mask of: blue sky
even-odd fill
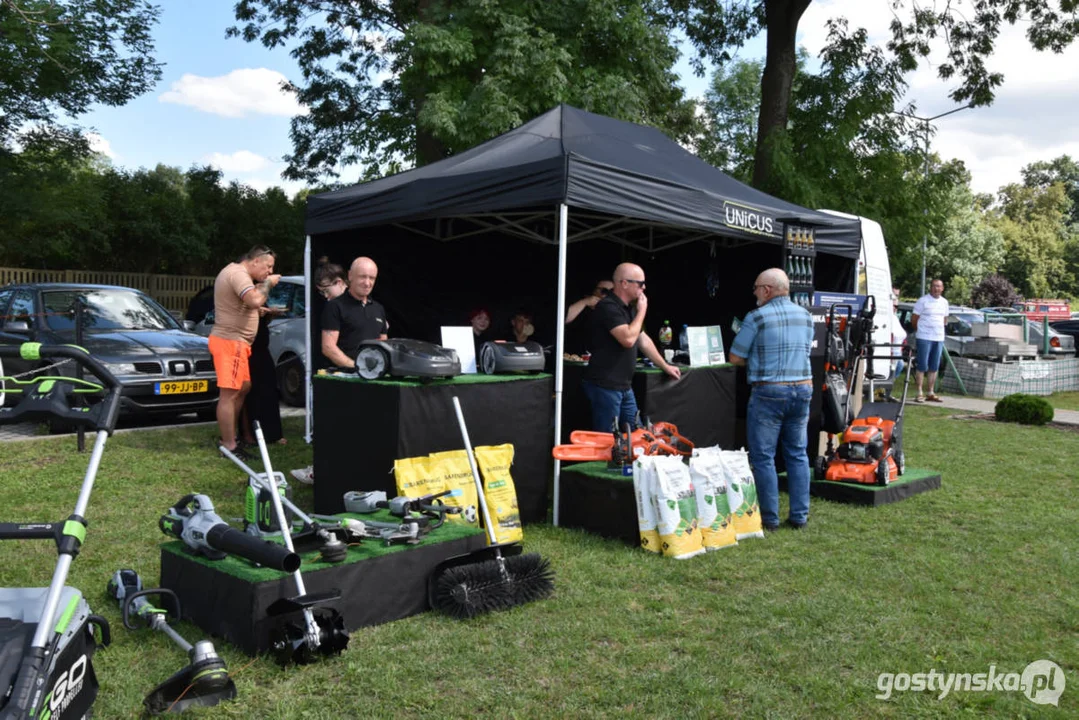
[[[120,108],[98,107],[80,120],[100,135],[99,148],[111,156],[115,165],[131,168],[151,167],[158,163],[181,167],[209,163],[221,168],[227,180],[236,179],[261,189],[276,184],[295,192],[301,185],[281,181],[282,156],[290,150],[289,118],[299,107],[276,89],[281,78],[300,79],[294,62],[285,50],[266,51],[260,44],[225,38],[225,29],[233,23],[232,0],[160,0],[163,15],[155,31],[156,57],[165,64],[162,82],[151,92]],[[1025,164],[1066,154],[1079,159],[1079,98],[1073,89],[1079,84],[1079,45],[1058,56],[1030,51],[1020,28],[1004,30],[989,68],[1003,71],[1007,78],[993,106],[963,111],[939,121],[932,149],[946,158],[961,158],[972,172],[975,191],[994,192],[1004,183],[1019,181],[1019,169]],[[853,27],[867,27],[872,41],[885,42],[890,2],[858,0],[815,0],[800,22],[799,42],[815,55],[824,44],[828,17],[846,16]],[[937,79],[933,68],[923,68],[910,77],[910,96],[923,116],[935,115],[955,107],[946,96],[949,87]],[[684,57],[678,68],[688,95],[701,96],[707,80],[693,76]],[[740,52],[743,58],[763,55],[763,41],[757,40]]]

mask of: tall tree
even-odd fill
[[[409,165],[429,163],[507,131],[564,101],[600,113],[656,126],[680,139],[689,139],[695,127],[694,104],[685,99],[672,69],[679,55],[650,0],[359,0],[240,0],[234,9],[238,23],[228,33],[273,48],[291,46],[303,79],[289,87],[310,112],[292,120],[292,148],[285,177],[310,180],[336,175],[339,167],[360,163],[368,176]]]
[[[0,0],[0,147],[6,146],[25,124],[41,125],[55,122],[58,114],[75,117],[84,113],[95,103],[113,106],[122,105],[150,89],[160,78],[162,66],[151,57],[154,49],[151,31],[159,16],[159,9],[144,0]]]
[[[954,303],[967,305],[973,289],[989,275],[996,273],[1004,261],[1005,242],[1001,231],[988,220],[984,209],[969,188],[969,174],[964,172],[964,182],[953,185],[947,197],[949,207],[945,209],[943,222],[928,245],[927,270],[929,277],[942,278],[949,289],[949,299]]]
[[[903,71],[914,70],[931,55],[938,40],[945,45],[945,58],[935,64],[939,78],[946,81],[959,80],[949,95],[954,101],[978,106],[990,104],[1005,76],[988,70],[985,60],[995,52],[997,38],[1004,25],[1024,24],[1028,41],[1035,49],[1062,52],[1079,34],[1076,0],[973,0],[969,8],[960,0],[924,6],[916,0],[891,0],[893,15],[889,47]],[[753,185],[764,188],[775,171],[773,148],[777,136],[787,128],[797,59],[795,49],[797,27],[811,0],[668,0],[667,21],[683,30],[698,49],[697,69],[703,72],[704,59],[720,65],[730,59],[732,50],[764,31],[767,41],[765,68],[761,81],[761,99],[754,167]]]
[[[1071,202],[1070,222],[1074,227],[1076,232],[1079,232],[1079,164],[1068,155],[1063,155],[1050,161],[1041,161],[1029,164],[1022,169],[1023,184],[1027,187],[1036,188],[1045,188],[1055,183],[1061,183],[1067,196]]]
[[[844,21],[832,21],[819,72],[807,72],[803,65],[796,76],[788,124],[771,147],[770,159],[779,171],[773,174],[764,190],[808,207],[837,209],[881,220],[884,227],[895,279],[903,287],[917,288],[922,262],[922,236],[939,236],[951,209],[950,193],[970,180],[960,163],[943,164],[933,157],[926,168],[917,129],[909,119],[893,112],[906,86],[900,70],[880,49],[869,44],[865,29],[850,30]],[[759,83],[763,67],[759,62],[736,60],[716,71],[705,100],[706,135],[698,145],[702,156],[748,182],[753,166],[755,121],[758,113]]]
[[[1013,183],[1000,189],[993,223],[1003,234],[1005,245],[1004,273],[1026,297],[1051,297],[1057,294],[1071,294],[1075,292],[1075,277],[1069,269],[1067,251],[1076,241],[1075,234],[1068,225],[1071,203],[1062,184],[1056,183],[1044,188],[1028,187]]]

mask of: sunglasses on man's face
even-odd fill
[[[597,286],[594,290],[594,293],[599,293],[600,295],[605,296],[609,294],[611,290],[611,288],[601,286]]]

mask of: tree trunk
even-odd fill
[[[445,157],[445,145],[430,132],[420,127],[419,118],[426,100],[427,89],[424,87],[419,89],[412,103],[415,112],[414,121],[414,126],[416,134],[415,155],[415,164],[419,167],[436,162]],[[416,4],[416,16],[418,21],[422,22],[426,19],[426,15],[432,4],[432,0],[418,0]]]
[[[766,61],[761,82],[761,98],[752,185],[762,190],[767,187],[772,172],[770,141],[774,133],[785,129],[787,125],[793,80],[796,68],[796,33],[800,19],[812,0],[765,0],[767,39]]]

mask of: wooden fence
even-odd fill
[[[64,270],[43,270],[0,267],[0,287],[8,284],[52,282],[116,285],[139,289],[151,296],[169,311],[183,313],[194,295],[203,288],[213,284],[215,278],[206,276],[182,276],[100,271]]]

